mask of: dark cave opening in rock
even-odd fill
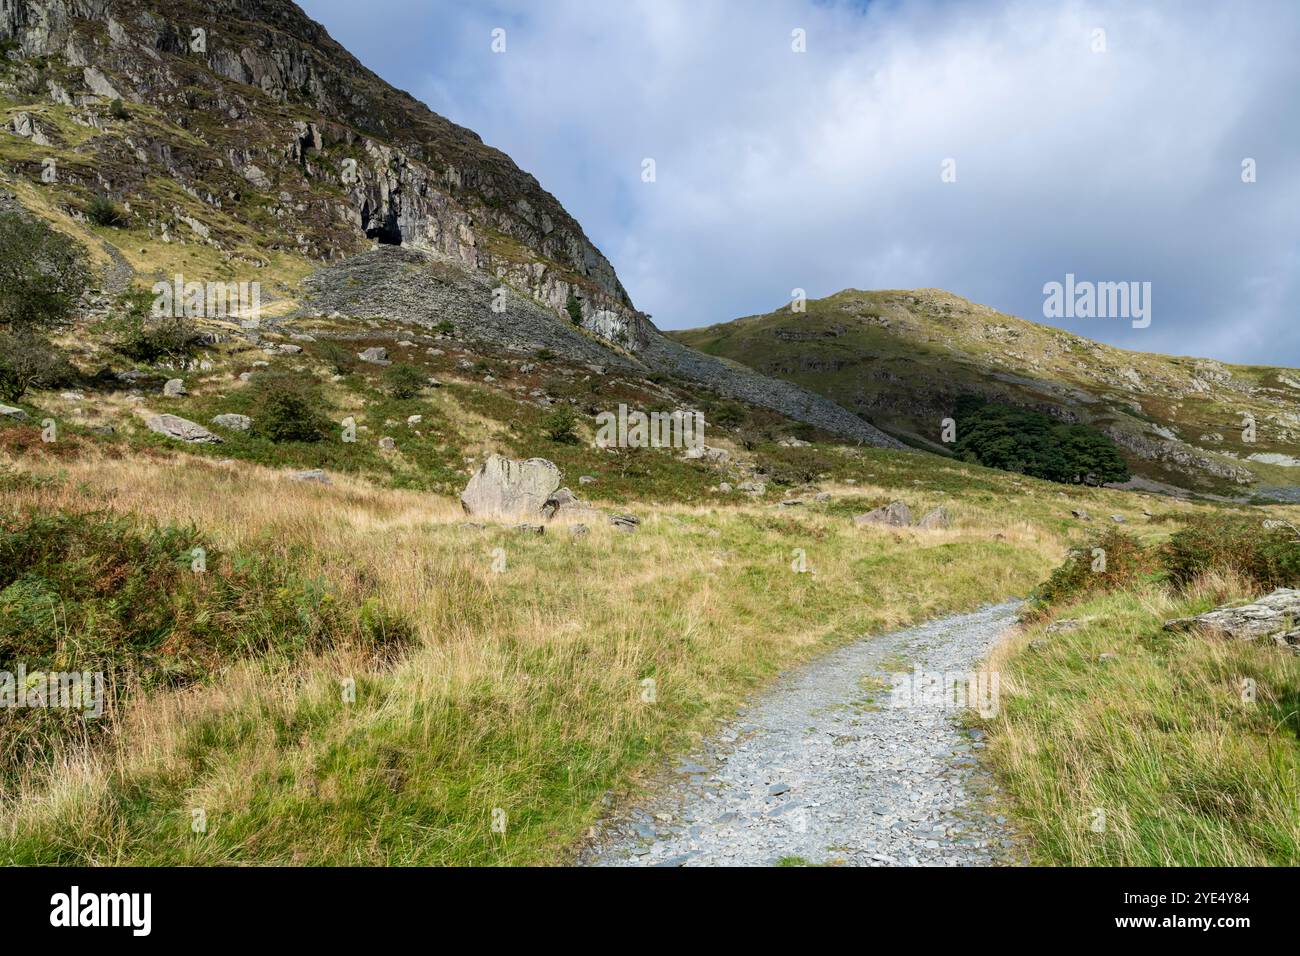
[[[382,245],[391,245],[400,246],[402,242],[402,234],[396,210],[389,209],[381,216],[375,216],[367,203],[362,210],[362,219],[366,236]]]

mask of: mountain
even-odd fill
[[[505,155],[378,78],[288,0],[17,0],[0,6],[0,88],[7,134],[0,137],[0,185],[33,212],[83,241],[91,249],[110,293],[182,275],[186,281],[258,281],[272,322],[319,318],[321,300],[336,319],[382,319],[401,326],[450,326],[463,339],[521,351],[547,348],[590,361],[690,379],[721,395],[759,405],[862,443],[894,448],[894,440],[814,393],[693,354],[663,337],[631,301],[611,265],[554,197]],[[91,213],[96,200],[121,204],[121,218],[111,228],[95,227]],[[318,300],[304,299],[302,280],[317,271]],[[493,309],[497,289],[506,289],[504,311]]]
[[[1234,365],[1208,359],[1176,357],[1122,350],[1061,330],[1016,318],[940,290],[864,292],[850,289],[806,304],[806,313],[793,313],[790,307],[705,328],[671,333],[681,343],[817,391],[911,444],[946,454],[940,426],[962,394],[1041,411],[1060,420],[1093,425],[1116,441],[1137,476],[1136,486],[1168,485],[1235,497],[1255,492],[1265,496],[1294,497],[1300,479],[1295,451],[1300,435],[1300,370]],[[1254,420],[1253,442],[1246,426]]]

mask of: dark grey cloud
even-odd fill
[[[799,287],[816,297],[844,289],[939,287],[1034,321],[1043,321],[1043,285],[1073,273],[1079,280],[1151,282],[1152,323],[1142,330],[1123,319],[1052,320],[1058,325],[1127,348],[1300,366],[1296,311],[1300,257],[1300,68],[1300,6],[1292,2],[1048,2],[1007,0],[842,3],[667,0],[520,0],[467,4],[450,0],[301,0],[303,7],[376,72],[511,155],[559,198],[614,263],[635,301],[666,329],[708,324],[778,307]],[[490,50],[494,28],[506,30],[506,52]],[[1246,158],[1256,163],[1257,182],[1241,181]],[[644,159],[655,160],[656,182],[641,179]],[[796,28],[806,34],[806,53],[791,50]],[[940,176],[947,159],[955,161],[955,182]]]

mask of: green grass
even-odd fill
[[[1030,838],[1035,863],[1065,865],[1179,866],[1298,865],[1300,855],[1300,660],[1275,646],[1223,641],[1162,630],[1163,620],[1206,610],[1213,602],[1205,598],[1171,599],[1162,588],[1146,586],[1096,597],[1070,609],[1068,615],[1089,621],[1078,630],[1046,635],[1041,626],[1031,629],[1002,668],[1004,695],[1001,715],[987,724],[992,733],[988,752],[1012,807]],[[1243,700],[1243,680],[1255,681],[1256,700]]]

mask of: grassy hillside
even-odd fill
[[[818,391],[887,430],[933,450],[943,451],[941,424],[961,394],[968,393],[1095,425],[1116,439],[1136,473],[1148,479],[1233,496],[1249,496],[1252,486],[1298,486],[1300,470],[1276,464],[1273,454],[1290,461],[1300,435],[1300,372],[1288,369],[1231,365],[1206,359],[1171,357],[1116,349],[1061,330],[1018,319],[938,290],[864,292],[850,289],[807,304],[806,314],[783,309],[701,329],[670,333],[680,342]],[[1243,440],[1243,422],[1248,414],[1256,421],[1254,442]]]
[[[467,527],[453,499],[341,477],[330,487],[288,481],[278,470],[162,451],[128,456],[88,442],[75,448],[26,444],[5,493],[6,520],[97,507],[144,527],[186,525],[215,551],[255,552],[300,566],[354,612],[368,602],[414,629],[399,655],[379,657],[353,641],[247,661],[229,655],[198,685],[144,688],[115,702],[107,733],[87,741],[71,736],[48,761],[28,766],[6,790],[0,815],[0,857],[26,862],[504,863],[561,860],[600,811],[605,791],[628,792],[661,755],[680,749],[776,673],[839,641],[1029,590],[1084,528],[1068,513],[1072,504],[1144,520],[1139,499],[1115,492],[1075,490],[1067,501],[1055,486],[902,453],[845,453],[822,447],[783,449],[786,460],[840,458],[829,501],[780,510],[762,502],[651,505],[619,494],[609,502],[644,519],[632,536],[602,525],[579,539],[554,526],[543,536],[522,535],[507,526]],[[855,528],[849,516],[897,496],[918,510],[941,504],[954,516],[950,531]],[[207,812],[207,834],[190,833],[191,810]],[[493,808],[507,811],[507,835],[490,830]],[[341,701],[339,680],[356,678],[356,702]],[[641,702],[646,677],[657,683],[657,703]],[[791,570],[796,548],[805,552],[808,574]],[[1156,512],[1185,513],[1195,506],[1160,502]],[[1009,493],[1024,502],[1013,519],[1004,510]],[[492,571],[495,548],[504,548],[505,572]],[[12,450],[21,426],[0,431]]]

